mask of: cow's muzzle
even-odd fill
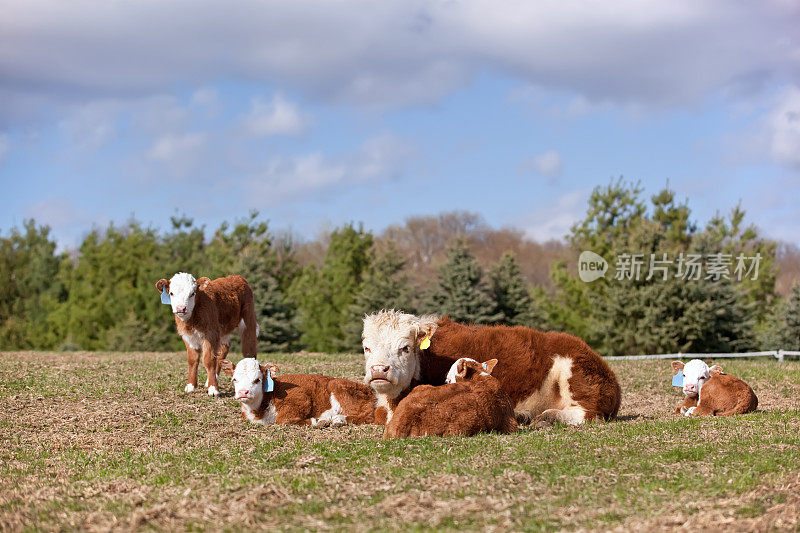
[[[387,365],[374,365],[370,367],[370,383],[390,382],[389,376],[389,372],[391,367]]]

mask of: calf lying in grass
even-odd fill
[[[369,387],[349,380],[311,374],[292,374],[276,377],[277,366],[273,365],[260,365],[255,358],[245,358],[236,365],[227,360],[221,361],[221,369],[232,378],[235,389],[235,399],[242,403],[242,416],[253,423],[286,425],[291,424],[316,427],[337,426],[348,424],[385,423],[385,413],[376,422],[375,398]]]
[[[674,414],[682,413],[686,416],[728,416],[754,411],[758,405],[758,400],[752,388],[740,379],[728,374],[723,373],[721,367],[717,365],[710,367],[702,360],[694,359],[685,364],[680,361],[672,361],[672,367],[683,375],[682,385],[685,401],[675,408]]]
[[[513,406],[508,396],[502,389],[499,381],[490,375],[498,360],[492,359],[482,364],[472,359],[461,358],[454,363],[447,375],[446,384],[439,386],[419,385],[400,401],[387,426],[386,437],[391,438],[421,436],[474,435],[481,432],[513,433],[517,428]]]

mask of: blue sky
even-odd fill
[[[329,2],[95,1],[0,1],[0,179],[8,200],[0,214],[0,233],[30,217],[50,225],[63,248],[72,246],[95,224],[123,222],[133,216],[144,223],[165,228],[172,214],[185,213],[211,229],[257,208],[277,228],[310,238],[322,229],[356,220],[376,232],[409,216],[458,209],[480,212],[492,226],[518,226],[534,239],[560,238],[585,211],[589,191],[620,175],[642,183],[650,195],[669,183],[700,223],[740,202],[767,236],[800,244],[800,31],[800,7],[796,2],[622,1],[599,3],[438,1]]]

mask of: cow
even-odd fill
[[[387,419],[391,418],[400,401],[418,384],[442,385],[453,363],[462,357],[470,357],[482,363],[496,357],[499,365],[493,374],[511,400],[518,421],[535,421],[544,425],[558,422],[574,425],[600,419],[607,420],[615,418],[620,407],[621,390],[615,375],[606,362],[582,340],[566,333],[537,331],[523,326],[480,326],[463,324],[435,315],[418,316],[393,310],[385,310],[365,316],[362,336],[365,359],[365,382],[375,390],[379,405],[387,408]]]
[[[703,361],[699,359],[694,359],[685,364],[680,361],[672,361],[672,368],[683,375],[682,390],[685,397],[685,401],[675,408],[674,414],[682,413],[686,416],[729,416],[754,411],[758,405],[758,399],[751,387],[742,380],[730,374],[723,373],[721,366],[715,365],[710,367]]]

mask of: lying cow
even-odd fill
[[[221,369],[233,379],[236,401],[241,403],[242,416],[251,422],[266,425],[309,425],[315,427],[338,426],[348,424],[385,423],[385,416],[378,413],[376,421],[375,397],[369,387],[355,381],[311,374],[292,374],[276,377],[276,365],[260,365],[256,359],[246,358],[235,365],[229,360],[222,360]]]
[[[230,346],[230,334],[237,329],[241,338],[242,351],[245,357],[256,357],[258,329],[252,291],[244,277],[234,275],[212,280],[204,276],[196,280],[191,274],[181,272],[176,274],[169,280],[160,279],[155,286],[162,295],[162,302],[171,304],[177,329],[186,347],[189,370],[185,392],[193,392],[197,387],[197,371],[201,354],[207,373],[206,387],[210,396],[218,396],[219,362],[226,357]]]
[[[454,362],[467,353],[480,363],[496,357],[499,362],[494,375],[510,398],[518,420],[538,420],[544,423],[559,422],[576,425],[587,421],[615,418],[620,405],[621,391],[615,375],[606,362],[579,338],[563,333],[538,331],[525,327],[463,325],[434,315],[417,316],[392,310],[378,312],[365,317],[362,337],[365,356],[365,382],[377,392],[378,404],[387,408],[389,419],[401,400],[418,384],[441,385]]]
[[[508,396],[500,387],[499,381],[490,375],[497,362],[495,358],[482,364],[470,358],[461,358],[454,363],[447,376],[446,384],[440,386],[422,385],[416,387],[400,402],[387,426],[386,433],[387,438],[423,436],[473,435],[483,432],[511,433],[516,431],[517,425],[512,405]]]
[[[686,416],[729,416],[754,411],[758,405],[758,400],[752,388],[742,380],[724,372],[718,364],[710,367],[700,359],[694,359],[685,364],[680,361],[673,361],[671,367],[683,375],[682,385],[685,398],[684,402],[675,408],[674,414],[682,413]]]

